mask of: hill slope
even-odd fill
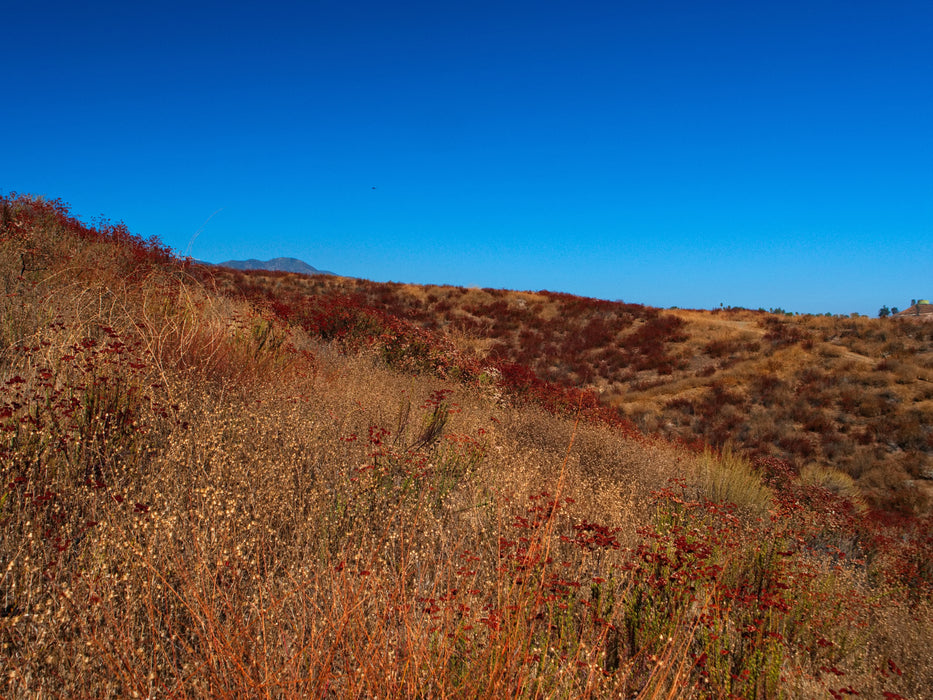
[[[875,509],[906,514],[928,514],[933,504],[933,332],[928,325],[901,318],[879,319],[790,315],[735,309],[713,311],[661,310],[639,305],[580,298],[564,294],[379,283],[342,278],[303,278],[255,274],[243,279],[217,274],[217,283],[253,296],[273,298],[285,317],[306,315],[309,297],[317,304],[340,303],[344,314],[378,313],[438,334],[485,365],[517,365],[545,383],[597,392],[603,405],[614,407],[645,432],[720,447],[729,443],[752,457],[777,457],[837,490],[857,490]]]
[[[362,295],[381,288],[348,280],[201,267],[177,260],[156,241],[142,241],[120,226],[86,227],[57,202],[7,196],[0,205],[0,560],[0,648],[5,696],[532,697],[812,697],[856,691],[870,697],[930,697],[933,577],[929,523],[905,520],[895,525],[864,516],[851,501],[795,476],[791,465],[769,456],[753,465],[733,452],[700,452],[637,434],[623,416],[588,391],[547,381],[521,365],[493,358],[491,337],[428,330],[413,301],[407,315],[363,305]],[[639,372],[675,371],[684,327],[656,309],[613,307],[558,295],[515,297],[546,312],[602,313],[635,336],[626,358]],[[444,293],[484,301],[479,291],[409,289],[404,299]]]

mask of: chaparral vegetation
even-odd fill
[[[663,310],[557,294],[404,285],[203,267],[108,221],[82,223],[59,201],[12,194],[0,199],[0,690],[4,697],[755,698],[933,698],[933,521],[926,479],[930,474],[933,327],[897,318],[799,317],[764,312]]]

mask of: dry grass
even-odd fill
[[[703,496],[715,502],[731,503],[760,515],[766,512],[771,505],[771,493],[762,483],[760,476],[755,471],[750,463],[732,450],[731,446],[727,446],[718,454],[713,454],[708,448],[698,459],[698,468]]]
[[[362,307],[381,310],[427,328],[442,331],[459,351],[494,362],[519,362],[547,381],[597,389],[605,403],[618,408],[644,430],[690,442],[698,439],[719,448],[728,441],[751,457],[778,456],[793,462],[798,470],[810,462],[851,474],[872,508],[915,515],[929,513],[922,500],[905,501],[897,484],[888,492],[869,485],[854,456],[858,447],[872,445],[877,451],[873,466],[898,474],[903,451],[918,463],[914,476],[933,473],[933,433],[923,403],[933,398],[933,335],[927,325],[907,319],[796,315],[739,309],[658,311],[635,305],[582,299],[558,294],[435,286],[379,285],[358,279],[282,276],[248,278],[281,291],[327,296],[344,295]],[[755,416],[761,409],[770,414],[777,432],[736,425],[736,416]],[[741,405],[716,403],[715,386],[730,387],[745,399]],[[808,408],[820,410],[821,420],[801,420]],[[248,279],[241,275],[227,282],[233,287]]]
[[[861,503],[861,494],[851,476],[837,470],[813,464],[808,464],[801,470],[800,479],[803,484],[808,485],[818,486],[851,501],[859,503],[864,507]]]
[[[933,637],[928,617],[930,572],[893,544],[872,551],[873,561],[842,560],[842,548],[860,556],[853,526],[817,471],[805,485],[729,452],[698,454],[659,440],[633,437],[618,425],[569,417],[508,395],[493,373],[462,377],[390,364],[376,342],[353,349],[319,339],[253,301],[201,282],[199,275],[125,240],[77,233],[51,214],[27,235],[0,227],[0,275],[10,292],[0,358],[0,682],[6,697],[640,697],[810,697],[852,685],[868,696],[928,697],[933,677],[924,655]],[[425,294],[487,298],[491,292],[437,287]],[[271,275],[266,282],[287,290],[293,278]],[[40,262],[21,275],[23,250]]]

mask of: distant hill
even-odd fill
[[[289,257],[277,257],[264,262],[256,259],[225,261],[217,265],[240,270],[260,270],[279,271],[312,275],[334,275],[335,273],[318,269],[298,259]]]
[[[891,315],[900,318],[921,318],[924,320],[933,320],[933,304],[926,300],[922,300],[904,310]]]

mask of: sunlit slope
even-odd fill
[[[930,510],[933,469],[933,326],[903,318],[870,319],[863,317],[793,315],[734,309],[712,311],[668,310],[553,293],[376,283],[346,278],[252,275],[248,279],[219,271],[219,283],[269,295],[285,306],[304,297],[336,299],[347,308],[375,310],[442,335],[453,347],[487,364],[516,363],[549,383],[595,391],[604,405],[615,407],[644,432],[718,446],[730,443],[750,455],[788,458],[797,470],[819,467],[841,481],[854,480],[865,499],[883,510],[921,514]]]
[[[193,265],[118,225],[85,226],[58,202],[12,197],[0,201],[0,608],[0,686],[4,697],[685,697],[929,697],[933,580],[930,518],[884,518],[820,472],[770,457],[748,460],[735,449],[702,450],[640,434],[596,392],[550,382],[505,357],[511,341],[448,331],[443,317],[432,331],[414,317],[368,302],[362,291],[386,289],[339,279],[315,292],[301,276],[228,272]],[[640,376],[676,377],[679,349],[691,344],[690,324],[666,312],[551,295],[411,288],[406,295],[473,295],[477,322],[516,299],[516,311],[567,319],[539,330],[585,359],[601,349],[573,339],[562,324],[632,337],[624,358]],[[662,355],[673,367],[648,366]]]

